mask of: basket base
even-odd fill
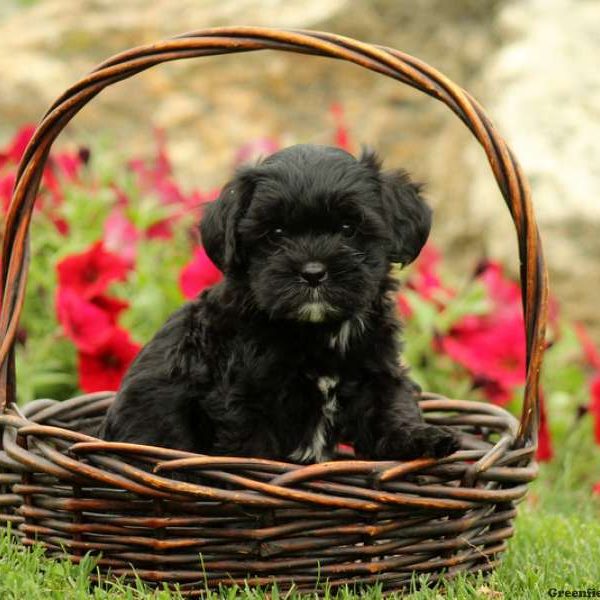
[[[422,573],[430,584],[461,572],[492,571],[512,534],[516,503],[524,497],[527,482],[536,476],[532,448],[513,449],[518,423],[509,413],[495,406],[425,395],[421,407],[428,422],[455,427],[461,432],[462,449],[450,457],[402,462],[343,460],[309,466],[247,458],[201,456],[160,448],[104,442],[86,434],[113,401],[113,393],[90,394],[62,402],[40,400],[0,416],[2,447],[0,451],[0,528],[9,526],[24,545],[41,544],[50,556],[62,556],[78,563],[89,552],[96,555],[100,573],[131,578],[135,576],[150,584],[178,585],[183,594],[193,596],[223,585],[277,585],[279,590],[293,588],[308,592],[323,587],[380,585],[384,591],[407,590]],[[177,479],[173,473],[193,474],[194,483]]]

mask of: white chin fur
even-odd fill
[[[319,302],[309,302],[300,307],[298,311],[299,320],[313,322],[321,322],[325,320],[325,317],[330,308],[327,303]]]

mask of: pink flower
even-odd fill
[[[111,183],[110,186],[115,195],[116,201],[116,207],[122,209],[128,206],[129,202],[129,198],[125,192],[119,186],[114,183]]]
[[[170,161],[167,154],[166,143],[166,134],[164,129],[160,128],[156,128],[154,132],[157,145],[157,153],[154,170],[155,174],[160,178],[172,175],[172,169]]]
[[[153,161],[147,161],[140,159],[135,159],[129,162],[129,166],[135,173],[142,191],[156,194],[163,205],[169,205],[169,215],[152,224],[142,233],[148,239],[171,239],[173,235],[173,229],[183,215],[194,214],[197,218],[201,205],[214,198],[214,193],[204,194],[196,190],[189,194],[185,194],[173,178],[172,169],[166,150],[166,139],[163,130],[156,130],[157,154]],[[120,190],[116,190],[120,206],[127,204],[127,198]]]
[[[347,124],[346,124],[343,106],[339,103],[335,103],[331,105],[330,110],[336,125],[334,141],[335,145],[348,152],[352,151],[352,145],[350,141],[350,137]]]
[[[111,335],[105,342],[91,353],[80,352],[78,357],[79,367],[79,385],[82,390],[88,393],[99,391],[112,391],[118,389],[127,370],[141,348],[141,346],[132,341],[128,332],[118,328],[113,328]]]
[[[117,207],[113,209],[107,218],[104,224],[104,244],[107,250],[119,256],[130,268],[134,265],[136,257],[137,245],[140,235],[131,221],[125,215],[122,209]]]
[[[157,145],[157,154],[155,160],[149,164],[145,161],[140,159],[134,159],[129,162],[129,167],[135,172],[138,177],[138,181],[143,189],[156,193],[164,204],[171,204],[183,202],[184,196],[179,187],[172,178],[172,169],[166,151],[166,137],[163,130],[158,129],[154,131]]]
[[[83,163],[81,155],[81,152],[75,153],[64,152],[54,156],[53,163],[56,167],[59,174],[69,181],[74,181],[78,178],[80,169],[81,169]]]
[[[126,261],[116,254],[106,251],[101,241],[92,245],[90,249],[82,253],[69,256],[60,261],[57,266],[59,286],[63,288],[69,288],[84,298],[88,299],[103,293],[112,281],[124,280],[130,267]]]
[[[575,331],[584,352],[584,355],[589,365],[595,369],[600,370],[600,354],[584,326],[580,323],[575,323]]]
[[[407,289],[414,290],[422,299],[434,304],[439,310],[443,310],[447,304],[455,294],[454,290],[444,284],[441,277],[438,272],[438,267],[441,260],[441,256],[439,252],[432,243],[428,243],[423,249],[412,267],[410,275],[405,285]],[[409,317],[414,313],[406,296],[400,293],[397,298],[398,309],[403,317]]]
[[[259,159],[267,156],[279,150],[280,146],[279,142],[273,138],[263,137],[251,141],[241,146],[237,152],[234,161],[235,165],[254,162]]]
[[[441,258],[439,251],[431,244],[426,244],[414,265],[414,270],[407,283],[407,287],[414,290],[424,299],[432,302],[438,306],[438,308],[443,308],[454,295],[454,291],[443,284],[440,276],[437,271]]]
[[[64,201],[64,194],[58,178],[55,173],[54,168],[49,164],[44,170],[42,180],[42,184],[41,191],[48,193],[54,207],[58,206]],[[42,207],[38,200],[37,207]]]
[[[114,328],[110,318],[106,312],[89,301],[81,297],[70,288],[59,288],[56,301],[57,315],[65,333],[78,349],[83,352],[93,352],[104,343],[111,335]]]
[[[219,194],[221,190],[214,190],[205,194],[196,190],[187,196],[183,196],[177,208],[168,216],[150,225],[144,232],[147,239],[171,239],[173,236],[173,229],[177,224],[180,219],[186,215],[191,214],[198,218],[204,205],[215,199]]]
[[[521,303],[521,293],[519,285],[514,281],[504,276],[504,270],[502,265],[493,261],[485,261],[479,268],[479,273],[476,277],[483,282],[486,286],[491,299],[495,302],[498,307],[502,305],[512,305]]]
[[[401,315],[406,318],[410,318],[413,313],[412,307],[404,294],[400,293],[397,296],[397,307],[400,314]]]
[[[180,274],[179,281],[180,288],[184,296],[189,299],[196,297],[204,289],[213,285],[221,280],[223,275],[209,258],[202,246],[195,250],[192,260],[184,267]]]

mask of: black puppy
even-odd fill
[[[417,257],[429,234],[432,213],[419,196],[419,188],[404,171],[383,172],[375,154],[365,152],[359,160],[335,147],[297,145],[275,153],[257,166],[241,169],[215,202],[207,207],[201,223],[201,235],[207,254],[225,274],[224,280],[178,310],[142,351],[129,370],[105,420],[102,436],[107,440],[150,444],[209,454],[263,457],[308,463],[328,460],[337,442],[353,443],[357,456],[373,459],[398,459],[447,455],[459,447],[451,429],[424,424],[416,400],[418,389],[400,362],[399,326],[392,295],[396,285],[390,275],[390,263],[409,263]]]

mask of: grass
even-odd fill
[[[600,479],[600,453],[590,445],[591,433],[585,423],[568,436],[559,455],[551,465],[544,465],[541,476],[531,489],[526,502],[521,505],[516,524],[516,533],[500,567],[490,577],[462,576],[433,589],[423,589],[410,595],[411,600],[469,599],[510,600],[549,598],[549,589],[574,590],[600,589],[600,502],[590,494],[591,483]],[[88,577],[95,567],[91,557],[79,565],[45,559],[40,548],[26,550],[15,544],[5,534],[0,536],[0,600],[99,599],[178,599],[182,595],[164,590],[152,591],[139,582],[132,587],[115,580],[103,580],[99,586],[90,589]],[[228,588],[208,596],[212,598],[266,599],[301,598],[297,593],[280,593],[276,590]],[[380,590],[375,587],[357,594],[349,590],[342,590],[334,594],[324,590],[322,598],[382,598]]]

